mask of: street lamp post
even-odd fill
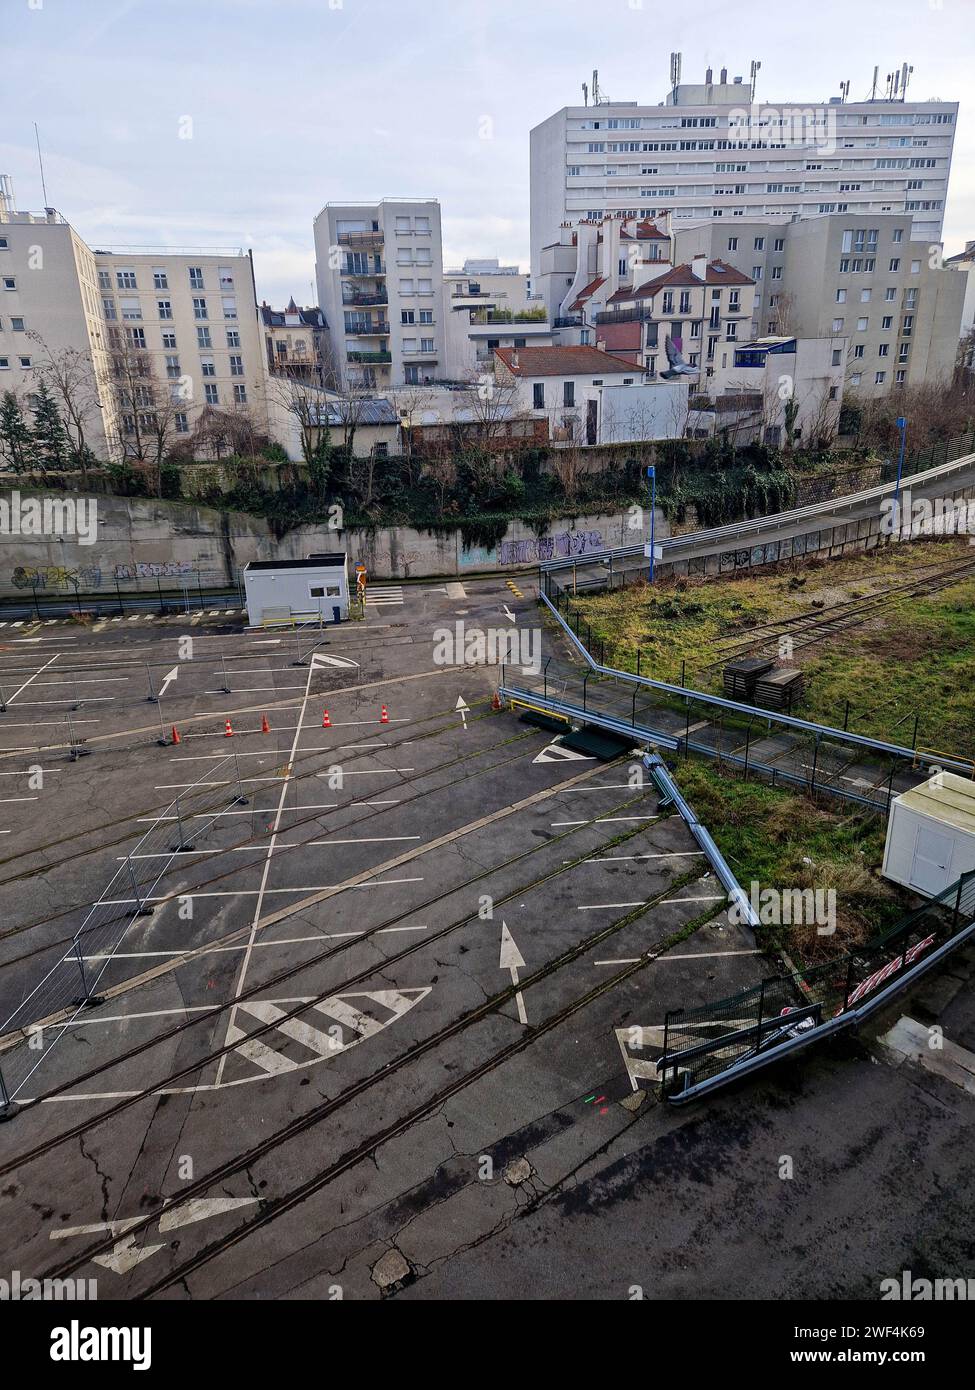
[[[901,487],[903,466],[905,457],[907,421],[906,417],[897,417],[895,422],[900,434],[900,442],[895,490],[895,501],[899,500]]]
[[[654,583],[655,543],[655,503],[656,491],[655,466],[649,465],[646,470],[650,492],[650,536],[648,552],[649,560],[649,583]]]

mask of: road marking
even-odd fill
[[[668,954],[655,957],[653,962],[657,964],[677,960],[700,959],[719,959],[726,956],[748,956],[763,955],[762,951],[758,949],[749,950],[744,949],[716,952],[700,952],[696,953]],[[591,962],[595,966],[609,966],[633,964],[644,957],[632,958],[598,959]]]
[[[5,700],[8,707],[19,694],[25,689],[57,660],[59,654],[55,654],[33,675],[10,696]]]
[[[533,764],[572,761],[595,761],[594,757],[564,746],[557,741],[553,742],[540,751],[532,760]]]
[[[674,851],[629,855],[614,855],[598,856],[584,860],[585,863],[592,863],[646,860],[660,858],[685,857],[692,857],[704,855],[702,850],[693,851]],[[572,861],[562,861],[567,863]]]
[[[377,888],[425,881],[422,876],[397,879],[385,879],[349,885],[321,885],[269,888],[245,890],[241,889],[200,892],[187,889],[177,895],[180,897],[211,898],[257,896],[257,897],[306,892],[312,893],[332,891],[339,887],[353,889]],[[160,895],[144,895],[141,901],[152,902],[174,902],[174,894],[162,894]],[[117,905],[128,905],[137,900],[128,898],[116,900],[99,900],[100,904]]]
[[[70,1227],[55,1228],[49,1232],[51,1240],[105,1232],[121,1236],[111,1251],[94,1256],[92,1262],[119,1275],[127,1274],[139,1264],[161,1250],[170,1248],[169,1242],[135,1246],[135,1234],[125,1234],[130,1228],[143,1220],[143,1213],[134,1217]],[[166,1234],[187,1225],[259,1202],[259,1197],[244,1197],[238,1198],[192,1198],[172,1209],[163,1209],[158,1221],[159,1234]]]
[[[628,822],[651,821],[659,819],[657,815],[642,815],[626,817],[606,817],[590,820],[575,820],[555,822],[551,823],[552,827],[566,827],[593,824],[604,824]]]
[[[499,968],[503,970],[509,970],[513,985],[517,986],[519,982],[518,970],[525,968],[525,962],[506,925],[502,921],[501,931]],[[519,1019],[523,1025],[527,1025],[528,1021],[522,990],[517,990],[515,996],[517,1004]]]
[[[717,901],[723,900],[726,894],[705,895],[680,898],[680,897],[659,900],[655,905],[659,906],[669,904]],[[632,908],[647,905],[643,900],[634,902],[600,903],[589,905],[577,905],[577,910],[591,910],[617,908]]]
[[[69,1025],[84,1027],[97,1023],[124,1022],[134,1018],[167,1016],[186,1013],[211,1011],[214,1006],[210,1004],[198,1006],[180,1006],[176,1008],[112,1016],[92,1015],[79,1016],[68,1021]],[[254,949],[274,948],[299,944],[312,944],[330,940],[340,940],[365,935],[365,929],[340,932],[320,933],[294,938],[280,938],[254,942]],[[174,949],[131,952],[114,952],[109,955],[93,955],[82,957],[86,963],[114,959],[173,958],[189,954],[198,948]],[[246,949],[246,942],[227,946],[203,947],[201,955],[242,952]],[[427,931],[427,925],[378,928],[376,934],[388,934]],[[287,1003],[300,1003],[306,996],[276,1001]],[[187,893],[185,897],[193,897],[193,893]]]

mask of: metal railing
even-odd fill
[[[664,1096],[674,1104],[686,1103],[848,1027],[856,1027],[975,934],[975,871],[969,871],[943,892],[874,940],[823,964],[766,979],[732,997],[688,1010],[671,1010],[665,1015],[663,1047],[656,1064]]]
[[[127,611],[191,612],[212,607],[245,607],[242,583],[239,575],[228,581],[224,572],[216,569],[178,569],[178,573],[152,574],[153,565],[137,566],[134,574],[104,573],[95,562],[78,568],[42,565],[15,569],[11,580],[0,583],[0,619],[33,616],[37,618],[59,614],[122,615]]]
[[[83,1012],[101,1002],[96,991],[123,940],[139,917],[151,915],[157,888],[183,855],[191,854],[196,842],[208,834],[229,806],[246,804],[236,752],[225,756],[162,811],[130,851],[96,902],[89,908],[66,950],[0,1024],[0,1114],[23,1094],[24,1087]]]

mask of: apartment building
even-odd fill
[[[53,207],[35,212],[15,210],[8,176],[0,178],[0,391],[13,390],[20,398],[28,398],[35,388],[38,370],[49,351],[57,358],[68,348],[90,357],[98,380],[107,377],[108,364],[95,258],[83,240]],[[104,456],[114,421],[113,401],[107,399],[89,422],[87,444],[97,456]]]
[[[93,252],[108,360],[108,389],[102,393],[115,402],[114,439],[108,440],[113,453],[131,453],[140,433],[140,412],[148,416],[141,423],[151,429],[148,411],[167,393],[173,405],[173,436],[190,434],[202,410],[245,411],[258,428],[267,430],[264,359],[251,255],[240,250],[172,251],[97,251]],[[140,385],[137,379],[147,374],[150,379]]]
[[[494,354],[497,348],[523,348],[527,346],[550,346],[553,341],[553,329],[543,301],[529,294],[529,278],[515,266],[501,267],[497,260],[466,260],[463,269],[444,273],[444,304],[446,359],[445,378],[455,382],[465,382],[494,370]]]
[[[495,352],[497,381],[512,389],[512,406],[517,415],[546,425],[548,439],[560,443],[596,444],[602,439],[601,426],[604,387],[636,387],[643,382],[643,372],[632,363],[596,348],[575,345],[560,347],[529,347],[525,349],[499,349]]]
[[[566,221],[558,230],[558,239],[542,249],[540,272],[535,278],[540,300],[545,304],[561,342],[583,345],[594,343],[593,320],[616,292],[625,287],[637,287],[671,267],[672,243],[667,215],[657,222],[626,217],[620,214],[595,220],[585,219],[575,224]]]
[[[912,236],[915,229],[909,214],[878,217],[826,216],[795,220],[751,221],[730,228],[707,223],[676,232],[677,253],[720,256],[756,282],[751,329],[753,336],[784,334],[808,338],[848,338],[847,384],[863,396],[877,396],[893,388],[940,380],[951,374],[956,355],[965,295],[965,279],[942,266],[935,247]]]
[[[385,199],[376,204],[327,203],[314,221],[318,298],[327,323],[332,385],[380,392],[390,387],[430,383],[446,376],[443,271],[440,207],[436,200]]]
[[[271,377],[289,377],[309,385],[325,387],[324,348],[324,337],[327,327],[323,313],[319,307],[299,308],[292,297],[285,310],[276,310],[263,301],[259,307],[260,324],[263,332],[267,371]]]
[[[532,130],[530,140],[531,222],[531,270],[534,278],[541,269],[542,251],[564,221],[599,220],[614,212],[647,219],[670,210],[676,223],[719,218],[723,223],[778,217],[808,217],[836,213],[860,215],[909,214],[915,240],[940,239],[958,109],[957,103],[906,100],[899,86],[897,97],[853,102],[834,97],[825,102],[755,102],[752,87],[722,70],[716,83],[709,68],[704,84],[677,84],[659,106],[626,100],[564,107]]]
[[[967,240],[964,251],[946,260],[945,265],[951,270],[964,276],[966,285],[960,333],[961,337],[968,337],[975,328],[975,240]]]

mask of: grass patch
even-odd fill
[[[760,945],[766,950],[785,949],[800,967],[825,961],[867,940],[895,924],[911,907],[911,896],[879,876],[886,834],[885,819],[858,811],[846,812],[819,805],[804,796],[717,771],[703,762],[682,762],[675,772],[678,785],[710,833],[747,894],[753,882],[761,889],[835,889],[837,913],[836,934],[818,935],[815,924],[763,925],[756,933]]]
[[[898,545],[837,561],[811,561],[794,571],[739,578],[665,581],[653,587],[642,585],[573,601],[573,607],[590,627],[593,640],[603,642],[606,663],[634,672],[639,647],[642,673],[667,682],[679,682],[683,670],[687,684],[708,693],[721,692],[721,663],[751,627],[768,621],[824,613],[835,604],[870,595],[897,582],[907,582],[920,571],[971,557],[966,541],[953,539]],[[917,729],[917,746],[963,756],[975,756],[975,703],[969,694],[975,686],[975,579],[966,579],[929,596],[893,598],[877,616],[830,639],[802,647],[780,663],[802,667],[806,678],[801,716],[875,737],[910,745]],[[765,653],[778,656],[774,640]]]

